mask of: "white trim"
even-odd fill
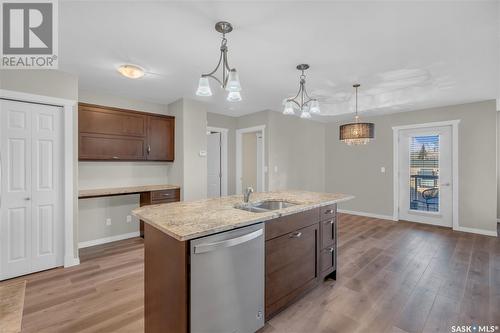
[[[78,251],[74,252],[74,242],[75,234],[73,229],[74,219],[74,203],[75,197],[74,184],[74,134],[73,121],[76,111],[77,101],[33,94],[21,92],[0,89],[0,98],[35,103],[46,104],[63,107],[64,141],[64,169],[63,167],[64,176],[63,184],[64,210],[64,266],[69,267],[79,264]]]
[[[397,126],[392,127],[393,131],[393,200],[394,204],[393,209],[393,220],[399,220],[399,178],[398,174],[399,168],[399,146],[398,142],[400,130],[425,128],[432,127],[452,126],[452,207],[452,226],[453,230],[459,230],[460,226],[459,225],[459,131],[458,126],[461,120],[456,120],[426,123]]]
[[[222,128],[207,126],[207,130],[221,133],[221,147],[222,145],[221,154],[221,166],[222,170],[221,189],[221,196],[228,196],[228,128]]]
[[[398,221],[393,219],[393,216],[387,215],[376,214],[365,212],[355,211],[340,209],[338,209],[338,212],[341,213],[359,216],[361,216],[373,218],[386,220],[393,221]]]
[[[459,227],[455,229],[456,228],[452,229],[455,231],[459,231],[464,232],[477,234],[489,236],[498,237],[497,232],[495,231],[486,230],[474,228],[464,227],[459,226]]]
[[[107,237],[102,238],[88,241],[80,242],[78,244],[78,249],[94,246],[108,243],[126,239],[138,237],[140,236],[140,232],[138,231],[136,232],[135,232],[124,234]]]
[[[265,154],[266,150],[265,131],[266,125],[260,125],[252,127],[239,129],[236,130],[236,194],[241,194],[242,192],[241,176],[242,172],[242,134],[261,131],[262,135],[262,179],[262,186],[263,192],[266,191],[265,180],[266,166],[265,168],[266,163]]]

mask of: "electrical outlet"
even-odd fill
[[[111,218],[106,218],[106,226],[111,226],[112,222],[111,224]]]
[[[132,221],[132,216],[131,215],[127,215],[126,220],[127,223],[131,223]]]

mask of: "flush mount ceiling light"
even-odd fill
[[[359,122],[358,107],[358,89],[360,86],[360,84],[354,84],[353,86],[355,89],[355,122],[346,124],[340,126],[339,135],[339,139],[345,143],[349,145],[360,145],[369,143],[374,138],[374,134],[375,130],[374,123],[365,123]]]
[[[214,70],[209,73],[201,75],[196,95],[201,96],[212,96],[212,92],[210,86],[208,78],[211,78],[217,81],[221,86],[224,89],[228,92],[227,100],[232,102],[241,101],[241,86],[239,80],[238,74],[235,68],[230,68],[227,58],[228,49],[227,46],[227,40],[224,36],[233,30],[233,28],[231,24],[227,22],[218,22],[215,26],[216,31],[222,34],[222,39],[220,49],[220,55],[218,63]],[[215,75],[221,66],[222,68],[222,76],[220,80]]]
[[[294,109],[297,108],[301,111],[300,118],[311,118],[311,114],[319,114],[320,112],[319,104],[318,100],[310,97],[309,96],[306,90],[305,84],[306,84],[305,76],[304,72],[309,68],[309,64],[299,64],[296,68],[301,72],[299,86],[299,90],[295,97],[287,98],[285,101],[285,106],[282,114],[289,115],[294,115],[295,113]]]
[[[132,79],[136,79],[140,78],[144,76],[144,70],[140,67],[136,65],[128,64],[124,64],[126,65],[122,65],[117,69],[120,74],[128,78]]]

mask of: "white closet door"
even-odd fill
[[[7,101],[1,101],[1,119],[0,126],[1,138],[0,142],[1,164],[1,209],[1,249],[2,279],[25,274],[31,270],[31,206],[30,202],[31,190],[31,128],[32,124],[30,104]]]
[[[31,172],[32,178],[31,204],[32,215],[32,271],[39,271],[57,266],[62,263],[63,231],[61,204],[61,158],[62,154],[61,147],[61,111],[59,107],[32,104],[32,139],[31,143],[32,159],[32,167]]]
[[[57,107],[10,101],[0,100],[0,184],[1,190],[0,213],[0,280],[62,265],[63,229],[61,199],[61,172],[60,167],[62,162],[61,141],[61,110]]]

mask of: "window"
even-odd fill
[[[420,211],[439,212],[439,135],[432,135],[430,136],[419,136],[411,137],[410,142],[410,187],[410,209]]]

